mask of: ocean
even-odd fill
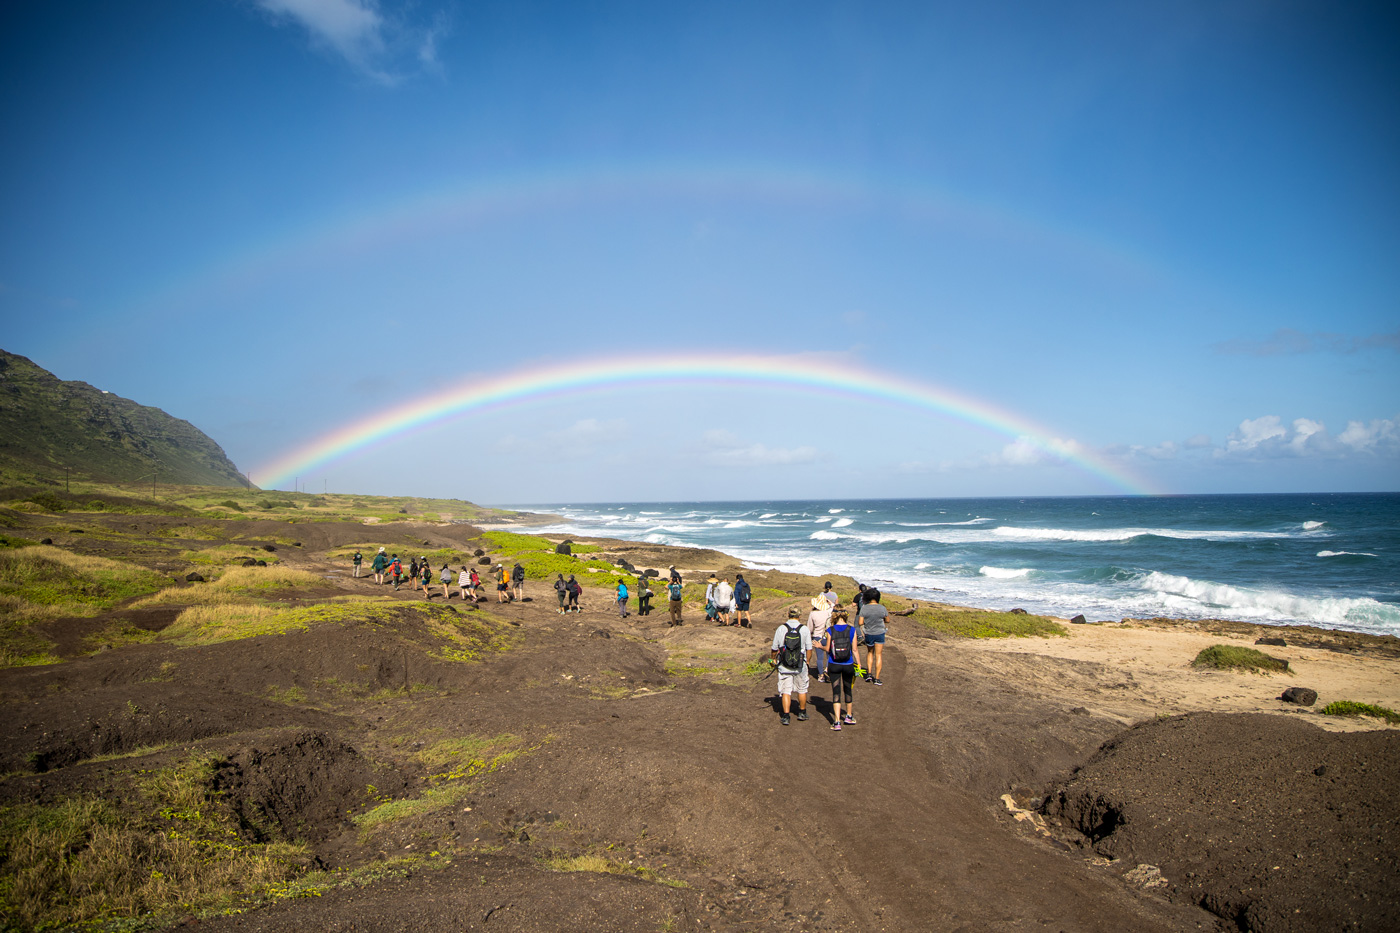
[[[1082,613],[1092,621],[1130,617],[1219,618],[1268,624],[1298,623],[1371,633],[1400,635],[1400,493],[1171,496],[567,504],[538,504],[511,508],[558,514],[564,520],[542,531],[712,548],[734,555],[749,565],[819,575],[842,573],[864,583],[919,597],[984,608],[1014,609],[1066,617]]]

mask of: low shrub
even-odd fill
[[[1324,707],[1322,711],[1325,715],[1342,716],[1367,716],[1376,718],[1392,724],[1400,724],[1400,714],[1386,707],[1352,701],[1335,701]]]
[[[1282,673],[1291,671],[1287,662],[1267,655],[1253,648],[1221,644],[1203,649],[1192,662],[1193,667],[1221,670],[1245,670],[1263,673]]]
[[[30,502],[51,513],[66,511],[67,504],[55,494],[50,492],[40,492],[29,496],[26,501]]]
[[[218,505],[240,512],[245,511],[242,505],[235,501],[226,499],[218,503]]]
[[[1048,618],[1034,615],[955,607],[919,607],[909,619],[936,632],[962,637],[989,638],[1043,636],[1064,636],[1068,634],[1063,626]],[[892,618],[892,624],[899,625],[898,618]]]

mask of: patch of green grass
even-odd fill
[[[56,547],[40,545],[25,548],[0,550],[0,595],[21,599],[31,607],[31,617],[41,618],[62,615],[92,616],[111,608],[121,601],[158,590],[169,583],[166,577],[141,567],[99,557],[79,555]]]
[[[183,551],[178,555],[179,559],[198,565],[218,568],[238,564],[247,559],[263,560],[270,564],[276,564],[279,559],[276,555],[264,551],[261,547],[231,544],[221,544],[213,547]]]
[[[1337,716],[1367,716],[1377,718],[1391,724],[1400,724],[1400,714],[1386,707],[1344,700],[1331,702],[1321,710],[1323,714]]]
[[[0,535],[0,548],[20,548],[34,546],[39,542],[20,537]]]
[[[911,616],[891,619],[891,624],[897,626],[905,617],[938,633],[973,638],[989,638],[1068,635],[1064,627],[1052,620],[1041,616],[984,610],[937,606],[939,607],[919,607]]]
[[[266,693],[267,699],[277,703],[286,705],[303,704],[307,702],[307,696],[305,690],[301,687],[294,684],[285,688],[278,688],[274,686],[269,686]]]
[[[147,915],[233,905],[294,878],[305,870],[310,856],[305,846],[284,843],[246,844],[238,834],[238,820],[230,805],[209,786],[216,760],[195,758],[144,775],[121,811],[106,800],[81,795],[46,804],[27,803],[0,808],[0,853],[4,854],[5,871],[0,880],[0,913],[21,929],[42,929],[99,922],[107,924]]]
[[[1274,673],[1291,672],[1287,662],[1267,655],[1253,648],[1241,646],[1218,644],[1203,649],[1192,662],[1193,667],[1221,670],[1244,670],[1262,673]]]
[[[540,858],[541,865],[553,871],[560,872],[588,872],[636,876],[645,880],[677,888],[685,888],[689,885],[681,880],[667,878],[648,866],[611,858],[600,853],[591,852],[578,855],[555,854]]]
[[[154,641],[157,637],[156,633],[126,622],[118,621],[108,625],[101,630],[85,637],[84,642],[92,652],[105,647],[115,648]]]
[[[504,531],[488,531],[483,533],[482,538],[490,544],[489,549],[504,557],[513,558],[522,553],[545,551],[552,553],[556,547],[553,542],[543,537]]]
[[[420,753],[420,760],[443,769],[429,776],[429,786],[418,797],[389,800],[353,818],[354,823],[367,831],[379,825],[419,816],[459,802],[473,789],[472,780],[495,771],[502,765],[540,747],[520,748],[518,737],[508,734],[489,738],[467,737],[463,739],[439,742]],[[371,787],[368,791],[373,798],[375,790]]]

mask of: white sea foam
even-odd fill
[[[820,524],[823,523],[830,522],[833,520],[829,515],[824,517],[815,518],[814,523]]]
[[[825,530],[819,530],[808,536],[812,540],[836,540],[852,538],[852,535],[847,535]]]
[[[1009,579],[1025,577],[1031,573],[1031,568],[1008,569],[989,566],[982,566],[979,571],[982,575],[998,579]]]
[[[847,518],[841,518],[832,523],[833,528],[845,527],[853,524],[853,519]]]
[[[1302,526],[1305,531],[1313,531],[1327,524],[1325,521],[1305,521]]]
[[[828,510],[828,513],[833,515],[838,514],[846,510],[843,508],[833,508]]]
[[[1324,550],[1318,552],[1316,556],[1320,558],[1343,556],[1356,556],[1377,557],[1377,555],[1372,553],[1362,552],[1336,551]]]
[[[760,519],[767,519],[775,517],[780,513],[771,512],[760,515]]]
[[[1275,590],[1263,590],[1195,580],[1188,577],[1152,572],[1142,578],[1139,585],[1163,598],[1169,609],[1186,610],[1198,615],[1202,609],[1221,612],[1235,618],[1269,621],[1295,621],[1313,624],[1376,627],[1392,627],[1400,623],[1400,607],[1384,604],[1370,598],[1311,597]]]
[[[921,562],[916,564],[913,569],[918,570],[925,570],[929,569],[932,565],[926,562]]]
[[[742,520],[735,520],[722,525],[726,529],[735,529],[749,527],[751,527],[756,523]]]
[[[1175,529],[1149,528],[1119,528],[1078,530],[1051,528],[1031,528],[1012,526],[999,526],[992,531],[998,537],[1026,540],[1097,542],[1125,541],[1148,535],[1185,540],[1210,540],[1214,541],[1256,539],[1273,539],[1291,536],[1285,533],[1213,530],[1191,531]]]

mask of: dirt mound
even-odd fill
[[[398,794],[408,785],[402,775],[368,761],[353,747],[322,732],[280,730],[234,752],[216,768],[211,786],[226,795],[239,815],[245,838],[257,843],[273,838],[319,843],[345,828],[347,806],[362,803],[377,793]]]
[[[1114,739],[1047,799],[1045,811],[1083,833],[1098,853],[1131,867],[1145,863],[1160,868],[1169,897],[1201,905],[1246,931],[1389,930],[1400,928],[1400,821],[1393,802],[1396,778],[1400,773],[1400,732],[1332,733],[1277,716],[1203,713],[1142,723]]]

